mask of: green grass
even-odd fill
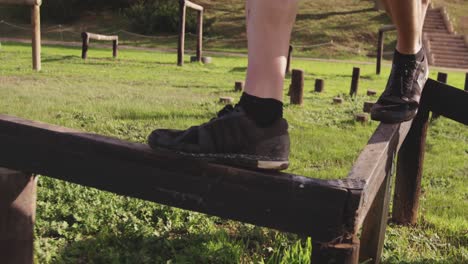
[[[157,127],[185,128],[205,121],[214,115],[222,106],[217,103],[218,97],[226,95],[238,98],[239,94],[233,92],[234,81],[243,79],[247,62],[245,58],[214,57],[214,63],[209,65],[187,64],[183,67],[175,67],[176,55],[150,52],[122,50],[118,59],[112,59],[110,50],[90,49],[88,61],[81,60],[79,48],[43,47],[43,72],[32,73],[30,49],[28,45],[2,43],[0,54],[0,113],[31,119],[116,137],[135,142],[144,142],[147,135]],[[41,176],[39,180],[35,249],[36,263],[306,263],[311,248],[308,240],[294,235],[129,198],[71,184]],[[360,95],[352,100],[348,95],[353,64],[303,61],[295,60],[292,67],[306,70],[306,88],[304,106],[300,107],[285,104],[285,115],[290,123],[292,150],[290,172],[323,179],[344,178],[377,125],[373,122],[365,125],[353,122],[353,115],[361,110],[363,101],[377,99],[363,95],[367,89],[383,90],[389,68],[384,66],[382,76],[375,76],[374,65],[361,65]],[[468,131],[466,126],[441,118],[431,125],[428,136],[419,223],[414,227],[389,226],[384,253],[385,263],[462,263],[468,261],[467,237],[468,223],[468,189],[465,178],[468,173]],[[463,88],[464,72],[449,72],[449,84]],[[321,94],[312,93],[315,78],[325,79],[325,92]],[[339,106],[331,104],[332,98],[338,95],[345,97],[345,103]],[[430,77],[435,78],[437,72],[433,71]]]

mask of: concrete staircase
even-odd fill
[[[423,39],[429,59],[429,63],[436,66],[457,68],[468,69],[468,36],[456,35],[453,30],[453,27],[448,18],[448,16],[444,8],[434,8],[428,10],[423,29]]]

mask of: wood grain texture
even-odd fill
[[[126,142],[116,139],[21,119],[0,114],[0,166],[32,172],[120,194],[187,209],[304,235],[312,235],[316,240],[329,241],[349,233],[345,208],[348,208],[349,189],[359,189],[360,182],[341,180],[318,180],[291,174],[253,171],[189,159],[169,156],[165,153],[156,153],[146,145]]]
[[[364,188],[362,196],[357,214],[354,218],[350,218],[350,221],[356,221],[349,224],[354,226],[354,231],[357,232],[361,226],[386,176],[391,169],[394,158],[397,152],[408,132],[412,121],[399,124],[380,124],[359,156],[349,174],[348,179],[360,180],[364,182]]]

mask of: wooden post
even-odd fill
[[[367,101],[365,102],[364,103],[363,108],[363,112],[368,113],[370,113],[371,109],[375,103],[373,102]]]
[[[447,73],[439,72],[438,71],[437,80],[438,81],[443,83],[447,83],[448,75]],[[434,120],[438,119],[441,116],[437,113],[433,113],[431,119]]]
[[[333,103],[336,104],[342,104],[343,103],[343,99],[340,97],[334,97],[333,99]]]
[[[360,68],[356,67],[353,68],[352,79],[350,91],[350,96],[356,96],[358,91],[359,82],[360,74]]]
[[[118,54],[118,40],[113,40],[113,57],[116,58]]]
[[[286,69],[285,73],[288,74],[290,71],[291,61],[292,57],[293,47],[291,44],[289,47],[287,61]]]
[[[325,243],[317,242],[313,242],[312,254],[311,259],[311,263],[329,263],[352,264],[358,264],[359,253],[359,249],[360,243],[358,238],[354,237],[347,243],[344,242],[340,244]]]
[[[202,50],[203,32],[203,11],[198,11],[197,14],[198,26],[197,29],[197,49],[196,54],[198,62],[201,62],[202,58]]]
[[[429,108],[425,102],[423,94],[417,115],[413,121],[411,128],[399,151],[397,166],[397,174],[395,184],[395,190],[393,204],[392,220],[397,223],[402,224],[415,224],[417,220],[417,214],[419,203],[419,199],[421,191],[421,180],[422,176],[425,146],[429,115]]]
[[[81,37],[82,35],[82,59],[86,59],[87,58],[87,54],[89,46],[89,38],[87,33],[86,32],[82,32]]]
[[[369,116],[367,114],[363,113],[360,113],[355,115],[355,120],[358,122],[363,123],[367,123],[369,120]]]
[[[234,91],[238,92],[242,92],[244,89],[244,82],[240,81],[236,81],[235,84]]]
[[[393,163],[386,165],[390,167],[387,171],[387,175],[379,190],[369,211],[363,224],[363,226],[360,240],[362,245],[360,249],[359,257],[362,262],[375,264],[379,264],[380,262],[382,252],[385,238],[385,234],[388,220],[389,206],[390,202],[392,178],[392,169]],[[369,260],[371,262],[364,262]]]
[[[448,76],[447,73],[439,72],[437,77],[437,81],[444,83],[447,83]]]
[[[40,19],[40,6],[36,4],[32,6],[31,13],[31,22],[33,31],[32,34],[32,49],[33,65],[33,69],[37,71],[41,71],[41,40]]]
[[[36,202],[36,188],[37,178],[29,174],[2,168],[0,168],[0,263],[25,264],[33,264],[33,236]]]
[[[380,75],[381,71],[381,65],[383,54],[384,42],[383,40],[384,36],[384,32],[383,30],[379,30],[378,36],[377,53],[376,72],[377,75]]]
[[[367,93],[368,96],[374,96],[378,93],[376,91],[372,90],[368,90]]]
[[[303,101],[304,78],[304,72],[303,70],[293,69],[292,72],[292,79],[290,89],[290,102],[291,104],[295,104],[302,105]]]
[[[186,11],[186,7],[185,0],[179,0],[179,31],[178,52],[178,58],[177,65],[179,66],[183,66],[184,60],[184,56],[185,36],[185,27]]]
[[[316,79],[315,86],[315,92],[319,92],[320,93],[324,91],[324,80],[322,79]]]
[[[468,91],[468,72],[467,72],[465,77],[465,81],[464,90],[467,91]]]

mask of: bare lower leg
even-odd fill
[[[398,36],[397,46],[396,48],[400,53],[407,54],[416,54],[422,47],[422,29],[429,2],[429,0],[384,0],[384,4],[389,15],[397,28]]]
[[[298,0],[247,0],[246,8],[247,14],[248,56],[249,60],[247,72],[245,92],[251,95],[263,98],[271,98],[282,101],[283,95],[283,87],[287,56],[288,52],[291,32],[296,16]]]

